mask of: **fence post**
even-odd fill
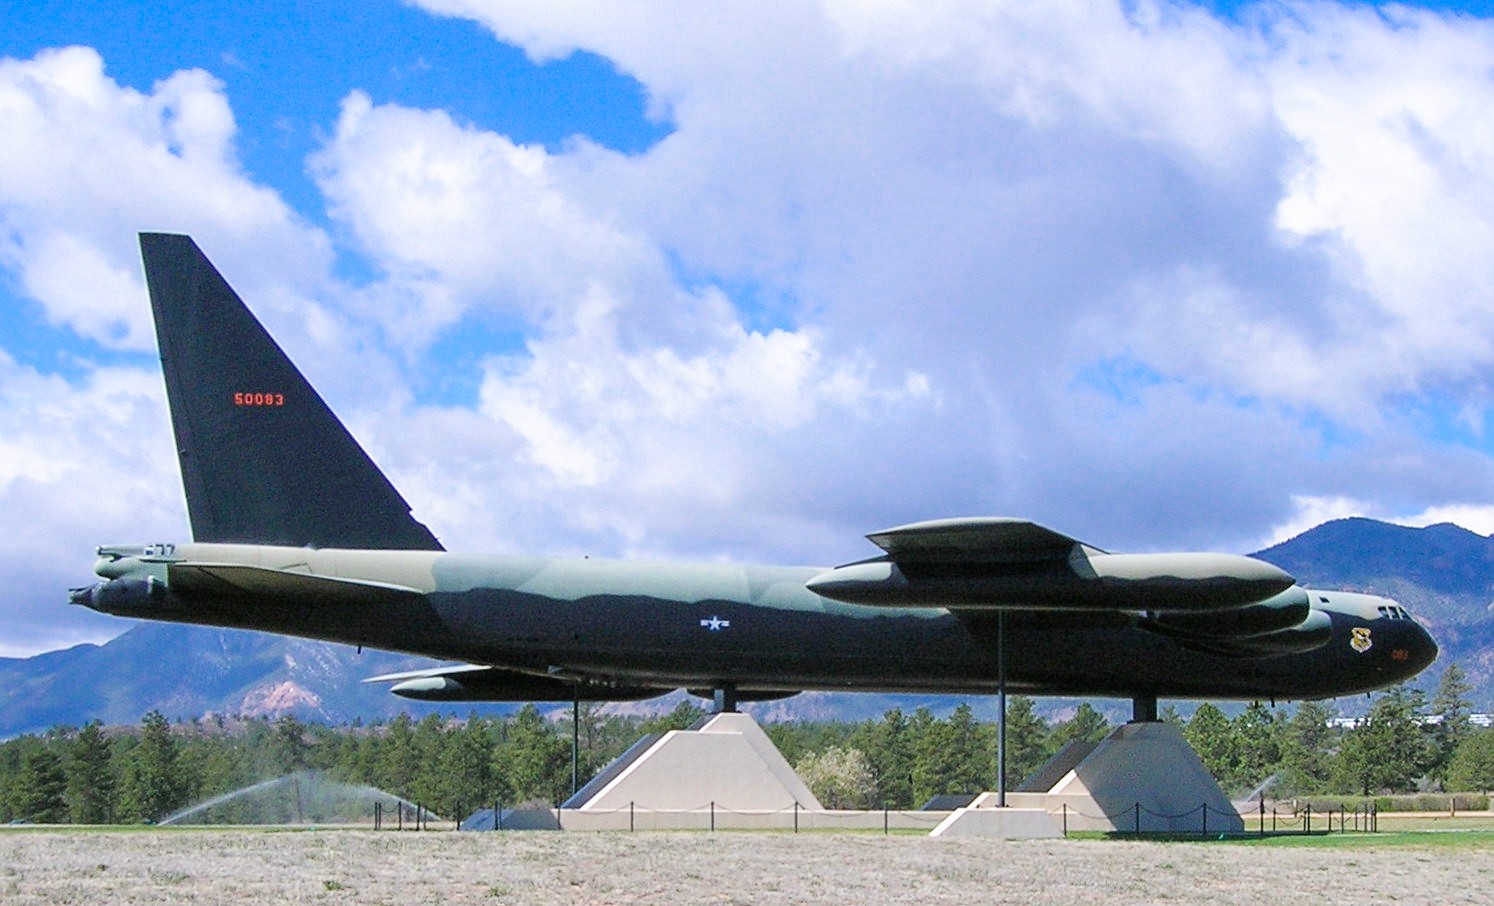
[[[884,802],[884,836],[888,836],[890,832],[889,817],[889,812],[888,805]]]
[[[495,800],[495,830],[502,830],[502,804],[501,799]]]
[[[1203,835],[1207,835],[1208,831],[1207,826],[1208,806],[1207,802],[1202,804],[1202,813],[1201,826]]]
[[[799,832],[799,813],[800,805],[796,798],[794,802],[793,819],[793,826],[795,835]]]
[[[715,803],[713,799],[710,803],[710,829],[713,833],[715,830]]]
[[[1140,815],[1141,805],[1138,800],[1134,806],[1134,831],[1135,835],[1139,836],[1140,830]]]
[[[629,807],[629,828],[630,832],[635,831],[634,801],[630,800]]]
[[[1264,837],[1264,817],[1265,813],[1264,806],[1264,799],[1262,798],[1259,802],[1259,834]]]
[[[1310,834],[1311,830],[1311,825],[1312,809],[1310,801],[1306,807],[1304,821],[1304,835]]]
[[[1067,816],[1068,810],[1067,801],[1062,804],[1062,819],[1063,835],[1066,839],[1068,831],[1068,825]]]

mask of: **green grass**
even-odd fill
[[[1306,836],[1269,836],[1262,838],[1239,838],[1236,842],[1254,846],[1324,848],[1333,849],[1414,847],[1437,849],[1494,849],[1494,831],[1480,830],[1408,830],[1373,833],[1336,833]]]

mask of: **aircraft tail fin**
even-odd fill
[[[374,549],[443,550],[438,540],[410,514],[410,506],[376,466],[189,236],[142,232],[140,241],[194,540],[201,542]]]

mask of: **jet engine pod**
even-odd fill
[[[476,665],[466,665],[368,678],[365,682],[395,681],[389,691],[398,696],[416,700],[437,702],[503,701],[512,702],[555,701],[611,701],[640,700],[663,694],[670,690],[661,687],[611,684],[602,682],[575,682],[564,679]]]
[[[1234,639],[1210,639],[1195,637],[1177,637],[1178,643],[1187,648],[1228,657],[1251,658],[1305,653],[1321,647],[1329,642],[1333,634],[1332,620],[1327,613],[1313,609],[1300,625],[1253,637]]]
[[[1312,610],[1308,592],[1298,585],[1273,597],[1237,608],[1206,613],[1165,612],[1148,617],[1143,623],[1146,627],[1162,634],[1176,637],[1218,639],[1244,639],[1262,636],[1299,626],[1307,619]]]
[[[1081,552],[1064,559],[1033,562],[958,562],[879,559],[846,565],[816,575],[807,582],[808,589],[835,601],[874,606],[991,609],[1113,610],[1213,613],[1268,599],[1294,586],[1294,578],[1274,566],[1248,557],[1215,553],[1119,554]]]
[[[102,613],[127,616],[152,609],[162,604],[166,598],[166,586],[152,575],[144,578],[125,578],[111,579],[71,591],[70,602],[81,605]]]

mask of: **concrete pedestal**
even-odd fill
[[[1058,838],[1064,836],[1061,820],[1042,808],[984,808],[971,805],[957,810],[951,814],[930,833],[930,837],[943,838],[974,837],[1003,838]]]
[[[583,812],[627,810],[633,805],[653,810],[697,810],[707,808],[738,811],[770,811],[794,808],[821,811],[821,805],[750,715],[739,713],[718,713],[696,729],[672,731],[628,753],[564,805],[566,809]]]
[[[1175,726],[1164,722],[1140,722],[1120,726],[1062,775],[1048,791],[1009,794],[1008,805],[1021,808],[1039,808],[1062,817],[1067,829],[1131,832],[1240,832],[1245,825],[1236,810]]]

